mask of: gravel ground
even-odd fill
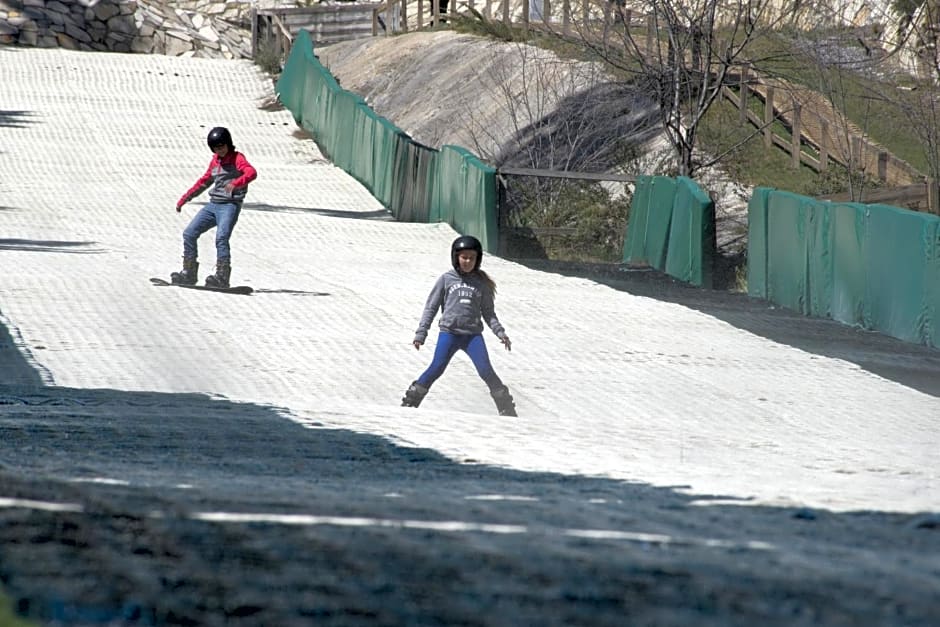
[[[940,519],[929,514],[834,513],[806,508],[772,508],[703,502],[674,490],[599,478],[520,472],[479,464],[457,464],[430,450],[395,446],[385,439],[341,429],[307,429],[279,416],[274,409],[181,395],[3,387],[0,391],[0,430],[4,444],[0,485],[4,498],[37,503],[0,508],[0,578],[19,612],[46,625],[625,625],[935,625],[940,617]],[[127,485],[94,483],[96,476],[125,477]],[[56,480],[60,472],[90,479]]]

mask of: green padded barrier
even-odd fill
[[[674,203],[670,226],[667,236],[666,256],[663,271],[672,276],[685,282],[693,282],[693,265],[696,254],[692,248],[693,242],[692,234],[695,208],[694,203],[689,197],[688,188],[680,183],[676,188],[676,195]]]
[[[906,341],[938,346],[940,339],[940,217],[890,206],[823,202],[786,192],[757,190],[749,203],[749,233],[753,238],[749,245],[749,294],[761,296],[760,276],[766,276],[765,297],[774,302],[809,315],[831,318],[841,322],[879,331]],[[763,233],[767,234],[765,247],[760,245]]]
[[[495,169],[486,165],[464,148],[449,145],[438,151],[416,143],[402,131],[373,112],[361,98],[342,89],[313,53],[312,41],[305,30],[297,36],[276,88],[281,100],[298,122],[313,135],[322,150],[333,163],[360,181],[397,219],[415,221],[446,221],[459,231],[479,237],[486,251],[494,252],[498,245],[497,201]]]
[[[462,156],[459,152],[442,147],[438,154],[437,161],[437,168],[432,184],[432,203],[429,216],[429,222],[442,222],[453,224],[456,208],[460,200],[458,187],[463,178],[463,168],[464,164]]]
[[[753,192],[748,204],[748,235],[747,258],[747,280],[749,296],[759,298],[767,298],[768,275],[767,270],[768,255],[767,244],[767,217],[769,197],[774,190],[767,188],[756,188]]]
[[[394,133],[388,141],[392,162],[389,167],[390,175],[387,180],[387,184],[383,190],[387,195],[387,206],[396,220],[404,221],[404,204],[407,191],[413,185],[416,156],[412,149],[413,143],[408,135],[396,127],[390,126]]]
[[[376,149],[375,144],[378,121],[378,115],[365,104],[361,104],[357,108],[354,124],[352,128],[352,134],[351,145],[355,147],[350,156],[349,168],[347,171],[364,185],[374,196],[374,185],[376,178],[374,155]]]
[[[714,203],[694,181],[686,177],[673,178],[657,176],[639,176],[636,181],[624,242],[622,259],[624,263],[649,265],[678,279],[700,286],[711,287],[715,245]]]
[[[671,177],[654,176],[651,184],[650,197],[647,213],[647,221],[644,242],[645,255],[650,265],[659,270],[665,270],[669,236],[672,220],[677,185],[677,181]]]
[[[626,262],[638,264],[647,264],[659,270],[665,270],[667,248],[677,183],[675,179],[659,176],[637,178],[636,192],[632,201],[624,257]]]
[[[358,130],[357,126],[362,123],[363,109],[368,109],[361,97],[344,90],[340,90],[334,94],[335,106],[331,116],[330,125],[334,132],[332,151],[333,155],[332,160],[336,165],[351,175],[355,176],[355,163],[358,147],[354,143],[354,139]]]
[[[395,183],[404,175],[405,171],[400,162],[397,147],[402,137],[408,138],[406,134],[386,119],[380,116],[376,116],[373,140],[373,159],[372,168],[374,175],[373,194],[384,206],[390,209],[397,204],[397,198],[394,197]]]
[[[715,240],[714,203],[708,196],[693,180],[686,177],[678,177],[668,241],[665,269],[666,273],[680,280],[699,286],[711,287]]]
[[[337,91],[331,84],[331,77],[325,75],[317,66],[310,64],[301,110],[302,126],[312,134],[327,157],[331,158],[335,142],[332,134],[333,126],[328,122],[334,106],[334,95]]]
[[[929,315],[925,298],[926,281],[928,277],[926,260],[936,233],[936,217],[890,206],[870,205],[868,216],[869,232],[872,236],[867,239],[868,289],[870,300],[872,326],[893,336],[907,341],[918,342],[925,338]]]
[[[389,182],[388,192],[389,196],[388,207],[395,219],[401,221],[415,221],[404,218],[405,209],[404,200],[412,184],[414,177],[415,156],[411,148],[412,143],[410,137],[402,131],[395,135],[392,151],[394,163],[392,170],[393,174]]]
[[[432,187],[430,172],[435,161],[437,152],[414,142],[403,133],[396,148],[396,158],[401,175],[394,180],[395,191],[393,204],[390,208],[398,221],[428,223],[431,203],[430,194]]]
[[[458,146],[444,145],[439,152],[432,209],[429,217],[431,221],[446,222],[463,234],[472,234],[479,238],[485,250],[495,251],[498,244],[498,228],[496,212],[496,190],[495,169],[486,165],[466,149]]]
[[[275,88],[280,101],[294,116],[296,122],[301,123],[300,111],[303,103],[306,78],[310,67],[310,61],[308,57],[312,57],[312,46],[310,42],[309,34],[305,31],[301,31],[291,49]]]
[[[777,303],[805,314],[808,313],[806,302],[807,284],[807,255],[805,211],[803,205],[804,197],[787,192],[777,192],[769,196],[767,222],[768,239],[767,244],[768,258],[767,267],[768,271],[767,298]]]
[[[326,155],[331,158],[337,144],[340,140],[337,135],[339,128],[337,121],[339,114],[340,103],[339,98],[344,92],[329,73],[317,63],[311,66],[311,74],[313,78],[308,80],[314,83],[315,88],[308,91],[308,100],[304,118],[306,127],[312,132]]]
[[[305,116],[305,121],[309,121],[307,128],[311,130],[327,154],[331,157],[337,145],[342,142],[340,122],[341,108],[345,101],[341,98],[347,93],[340,88],[331,75],[319,66],[311,71],[315,78],[316,90],[313,94],[313,99]]]
[[[622,262],[626,264],[647,264],[644,254],[643,240],[644,242],[652,184],[652,176],[638,176],[636,180],[624,240]]]
[[[831,228],[832,272],[831,318],[848,324],[857,325],[867,328],[872,328],[870,314],[868,310],[866,241],[868,237],[868,224],[866,219],[864,206],[848,203],[834,203],[829,207]]]
[[[929,316],[925,326],[925,342],[929,345],[940,348],[940,217],[933,215],[927,235],[932,244],[928,247],[928,255],[925,266],[925,305]]]
[[[814,316],[827,317],[831,316],[832,272],[832,250],[830,220],[830,203],[805,198],[802,205],[804,213],[806,240],[806,276],[805,305],[807,312]]]
[[[431,215],[434,202],[435,187],[434,182],[438,175],[440,152],[434,149],[415,144],[414,149],[417,160],[414,170],[414,182],[409,202],[413,203],[412,210],[416,216],[420,216],[422,221],[431,222]]]

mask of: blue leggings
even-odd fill
[[[428,388],[443,374],[450,361],[458,350],[463,350],[468,354],[479,375],[489,387],[491,391],[504,387],[502,382],[492,367],[482,334],[468,335],[463,335],[441,332],[439,335],[432,362],[425,372],[416,381],[421,385]]]

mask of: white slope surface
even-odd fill
[[[602,476],[769,504],[894,511],[940,511],[936,458],[940,443],[940,400],[847,363],[773,342],[686,307],[618,291],[591,281],[540,272],[488,255],[483,266],[499,283],[498,312],[514,343],[510,354],[486,331],[493,363],[516,397],[520,418],[498,418],[483,384],[464,355],[458,356],[418,411],[397,407],[402,392],[430,361],[434,337],[420,353],[409,346],[422,306],[434,279],[448,268],[449,226],[395,223],[361,185],[323,158],[312,141],[295,137],[291,113],[261,108],[271,83],[247,62],[0,48],[0,321],[46,386],[203,394],[279,408],[291,420],[387,436],[399,444],[434,449],[454,459],[519,469]],[[214,125],[225,125],[259,172],[233,237],[233,282],[257,289],[250,298],[151,286],[147,278],[178,270],[182,231],[206,195],[175,213],[175,201],[201,174],[211,158],[203,138]],[[215,262],[212,232],[200,239],[203,277]],[[21,370],[3,376],[9,385],[24,383]]]

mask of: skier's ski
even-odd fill
[[[172,283],[160,278],[150,278],[151,283],[156,286],[173,286],[191,289],[227,293],[247,295],[252,294],[253,288],[246,285],[226,287],[216,287],[201,285],[192,285]]]

